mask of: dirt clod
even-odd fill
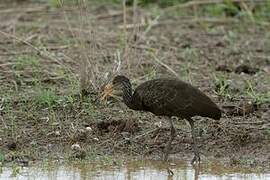
[[[13,141],[9,142],[8,141],[7,145],[6,145],[8,150],[12,150],[12,151],[17,149],[17,143]]]
[[[253,102],[250,100],[243,100],[237,105],[223,105],[222,107],[225,112],[227,115],[238,116],[244,116],[255,112],[258,108],[257,109],[257,104]]]
[[[259,70],[259,69],[249,66],[249,65],[242,64],[240,65],[239,65],[236,67],[234,72],[238,74],[244,73],[247,74],[252,75],[256,74]]]

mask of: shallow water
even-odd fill
[[[83,163],[70,165],[62,165],[60,166],[50,165],[35,167],[25,167],[19,168],[3,167],[0,173],[0,179],[3,180],[9,179],[28,180],[78,180],[82,179],[105,180],[143,180],[141,179],[150,180],[161,180],[165,179],[172,180],[194,180],[198,179],[203,180],[264,180],[270,180],[270,173],[254,173],[254,170],[250,169],[229,168],[213,163],[206,165],[201,165],[200,170],[196,169],[184,162],[174,162],[168,165],[161,161],[136,161],[134,162],[130,162],[119,165],[110,166],[102,164]],[[168,167],[175,174],[173,175],[168,175]]]

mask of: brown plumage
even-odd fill
[[[217,120],[221,119],[221,111],[217,105],[207,96],[199,90],[191,85],[180,80],[176,79],[163,78],[161,79],[156,79],[145,82],[138,86],[133,93],[131,84],[128,78],[124,76],[116,76],[113,80],[112,85],[107,86],[107,94],[122,96],[125,104],[130,108],[134,110],[139,110],[151,112],[156,115],[161,116],[168,116],[166,117],[176,116],[182,119],[186,119],[190,124],[192,132],[192,135],[194,142],[192,146],[195,154],[195,156],[192,161],[192,163],[200,160],[199,151],[198,153],[196,142],[194,130],[194,123],[192,119],[190,119],[194,116],[198,116],[207,117]],[[171,130],[171,136],[169,141],[166,147],[166,151],[164,159],[167,160],[169,152],[171,148],[171,142],[173,141],[175,134],[175,130],[172,122],[170,118]]]

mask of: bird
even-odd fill
[[[102,93],[102,99],[103,99],[109,96],[121,98],[126,105],[131,109],[137,111],[143,111],[150,112],[158,116],[162,116],[169,120],[170,124],[170,137],[165,148],[163,159],[167,162],[172,142],[174,139],[176,131],[171,117],[178,117],[180,120],[185,119],[189,123],[193,142],[191,145],[193,150],[194,156],[190,164],[200,163],[200,155],[197,144],[194,127],[194,121],[191,117],[197,116],[206,117],[218,120],[221,118],[222,112],[218,106],[210,98],[197,88],[188,83],[176,78],[160,78],[147,81],[141,84],[133,91],[130,79],[122,75],[118,75],[113,78],[112,82],[106,85]]]

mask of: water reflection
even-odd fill
[[[175,162],[169,165],[161,161],[138,161],[126,163],[120,166],[109,166],[98,164],[77,164],[61,166],[50,166],[45,168],[39,167],[25,167],[17,171],[16,177],[14,174],[14,168],[3,168],[0,177],[1,180],[13,179],[26,180],[36,180],[34,179],[43,180],[84,180],[88,179],[99,180],[143,180],[141,179],[150,180],[194,180],[198,179],[203,180],[251,180],[265,180],[270,179],[270,173],[260,174],[253,173],[250,171],[244,171],[240,169],[235,169],[223,167],[216,164],[212,166],[207,165],[195,168],[183,162]],[[170,176],[167,171],[168,167],[173,171],[174,175]]]

